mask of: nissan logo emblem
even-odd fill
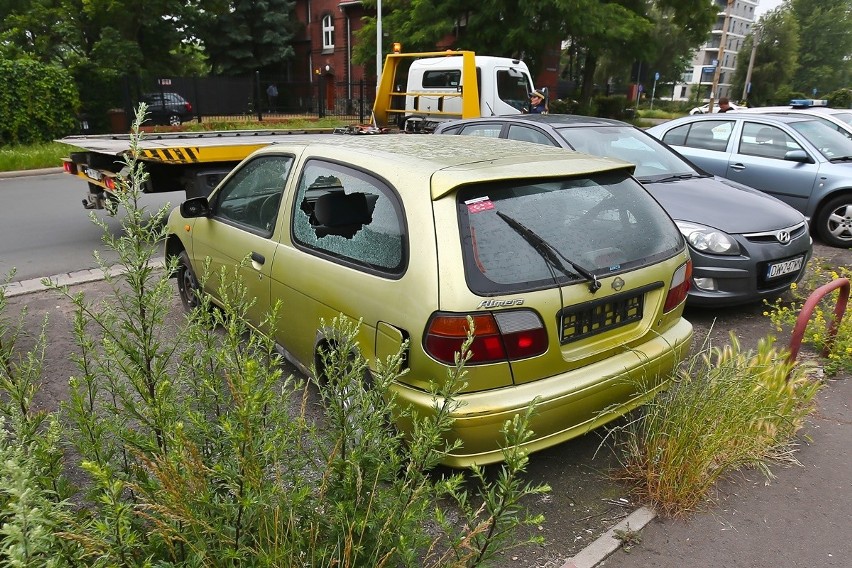
[[[783,244],[786,244],[790,242],[791,238],[790,232],[785,230],[783,231],[779,231],[776,236],[779,242]]]

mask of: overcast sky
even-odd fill
[[[784,0],[759,0],[758,5],[755,10],[755,13],[758,17],[782,4]]]

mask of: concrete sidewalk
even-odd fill
[[[852,565],[852,427],[852,381],[849,376],[829,381],[819,396],[819,408],[800,433],[800,445],[796,456],[802,466],[771,466],[776,477],[768,482],[760,472],[750,471],[720,484],[718,499],[704,511],[682,520],[655,519],[639,532],[642,542],[628,550],[621,548],[597,565],[614,568],[709,568],[713,567],[786,568],[847,568]]]

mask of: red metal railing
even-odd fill
[[[824,357],[828,356],[832,344],[836,336],[838,328],[844,316],[850,295],[850,280],[846,278],[838,278],[820,287],[810,294],[800,312],[791,336],[788,359],[789,362],[794,362],[798,355],[806,328],[818,304],[823,298],[836,289],[840,290],[834,310],[834,318],[828,322],[827,336],[822,353]]]

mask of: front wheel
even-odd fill
[[[199,293],[201,293],[200,286],[192,268],[186,251],[182,251],[178,257],[177,278],[178,288],[181,301],[185,310],[190,311],[197,307],[200,303]]]
[[[831,246],[846,248],[852,247],[852,194],[845,194],[834,198],[823,207],[816,221],[816,232],[825,243]]]

